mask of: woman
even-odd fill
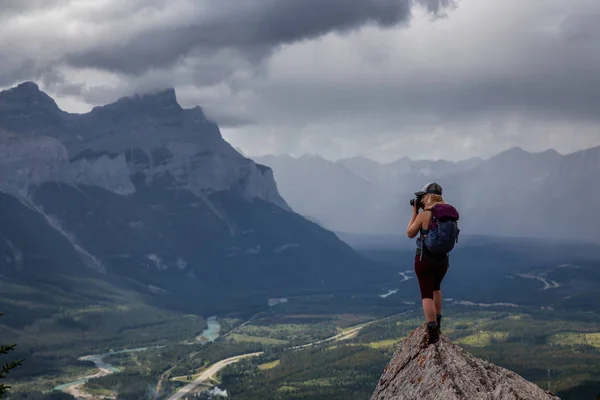
[[[418,279],[422,300],[422,304],[427,323],[429,338],[428,344],[436,343],[439,339],[439,334],[441,326],[442,310],[442,294],[440,286],[448,268],[448,254],[439,254],[429,251],[424,244],[424,239],[429,232],[432,219],[432,209],[435,208],[435,214],[438,219],[446,217],[458,220],[458,213],[454,207],[444,201],[441,186],[435,182],[424,186],[422,190],[415,193],[418,199],[414,202],[412,216],[407,228],[407,234],[410,239],[420,234],[417,240],[417,250],[415,258],[414,268]],[[424,211],[419,213],[421,207]]]

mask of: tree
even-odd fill
[[[21,365],[24,360],[14,361],[6,362],[2,365],[0,365],[0,379],[4,379],[11,371]],[[17,345],[13,344],[11,345],[0,345],[0,356],[5,355],[14,350]],[[10,387],[0,382],[0,397],[2,397]],[[3,313],[0,313],[0,317],[4,315]]]

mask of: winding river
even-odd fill
[[[98,369],[98,373],[87,377],[81,378],[75,381],[56,386],[53,390],[66,391],[76,386],[82,385],[93,378],[109,375],[114,373],[121,372],[118,368],[109,363],[104,361],[104,358],[112,355],[139,352],[151,349],[159,348],[164,346],[155,346],[153,347],[146,347],[107,352],[107,353],[84,356],[78,359],[82,361],[92,361]],[[202,338],[211,343],[219,337],[221,328],[216,316],[214,316],[207,319],[208,327],[201,334],[198,339]]]

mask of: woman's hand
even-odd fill
[[[416,200],[413,206],[413,214],[418,214],[419,212],[419,208],[417,203]]]

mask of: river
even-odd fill
[[[172,395],[168,400],[179,400],[201,385],[205,385],[210,381],[211,377],[215,375],[227,366],[245,358],[255,357],[264,354],[261,352],[255,353],[245,354],[232,357],[217,362],[204,371],[199,377]],[[409,310],[395,315],[364,323],[358,326],[346,328],[346,330],[331,337],[325,339],[302,345],[292,347],[285,349],[293,351],[302,349],[333,341],[342,341],[350,339],[356,336],[360,330],[369,325],[387,319],[410,313],[415,310]]]
[[[147,350],[153,348],[160,348],[164,346],[155,346],[153,347],[145,347],[115,351],[111,351],[106,353],[85,356],[79,358],[79,360],[86,361],[92,361],[98,369],[99,373],[67,383],[56,386],[53,390],[66,391],[72,387],[85,384],[89,380],[96,377],[109,375],[114,373],[121,372],[118,368],[109,363],[104,361],[104,358],[113,355],[138,352]],[[207,319],[208,327],[199,335],[198,339],[202,338],[211,343],[219,337],[221,328],[216,316],[214,316]]]
[[[90,379],[96,377],[108,375],[114,373],[121,371],[109,363],[103,361],[103,359],[109,356],[119,354],[138,352],[146,350],[152,347],[143,347],[144,348],[128,349],[109,352],[102,354],[90,355],[78,358],[82,361],[92,361],[96,366],[103,373],[99,374],[98,373],[91,376],[82,378],[78,380],[64,384],[56,386],[53,390],[65,391],[74,386],[85,384]],[[158,348],[162,346],[153,347],[154,348]]]
[[[203,338],[209,342],[214,342],[220,335],[221,326],[218,321],[216,316],[211,316],[213,317],[209,317],[207,321],[208,327],[209,328],[205,329],[199,337]]]
[[[384,294],[379,295],[379,297],[384,298],[386,298],[398,292],[398,289],[391,289],[393,290],[388,290],[388,292]]]

